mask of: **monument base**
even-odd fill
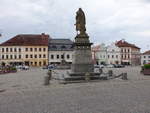
[[[69,75],[71,76],[64,78],[65,82],[67,83],[68,82],[72,82],[70,83],[75,82],[81,82],[90,81],[94,81],[97,80],[95,81],[99,80],[97,81],[102,80],[108,80],[108,76],[101,75],[100,73],[89,73],[89,74],[88,78],[85,74],[86,73],[70,73]]]

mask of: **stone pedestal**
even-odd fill
[[[75,48],[74,46],[73,60],[71,68],[70,79],[68,77],[68,80],[85,80],[86,77],[85,76],[86,72],[87,74],[88,72],[90,77],[88,78],[92,79],[92,75],[94,78],[93,74],[94,76],[94,64],[92,62],[92,58],[91,47],[92,43],[90,43],[89,38],[90,37],[86,34],[80,35],[82,34],[78,35],[75,38],[75,42],[74,44]]]
[[[72,73],[76,74],[79,73],[87,73],[85,72],[93,73],[94,71],[94,66],[92,62],[92,58],[91,47],[92,43],[89,42],[89,37],[86,33],[85,35],[77,35],[75,38],[75,47],[73,55],[73,60],[71,69]]]

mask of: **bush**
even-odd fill
[[[150,64],[145,64],[144,67],[146,69],[150,69]]]
[[[11,69],[9,70],[16,71],[17,70],[16,67],[11,67]]]

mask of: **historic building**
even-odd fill
[[[43,33],[41,34],[36,35],[32,34],[21,34],[16,36],[5,42],[1,44],[0,45],[0,62],[2,63],[19,65],[23,64],[31,66],[40,66],[47,65],[48,63],[48,42],[49,36]]]
[[[121,40],[116,42],[116,46],[118,46],[121,50],[121,64],[126,65],[139,65],[140,63],[140,48],[133,44],[131,44],[125,41],[125,40]]]
[[[72,62],[73,46],[73,42],[69,39],[50,39],[49,42],[49,46],[48,50],[49,56],[49,64],[61,64],[63,62],[67,62],[65,63],[71,64]]]
[[[141,55],[141,65],[144,66],[142,65],[150,63],[150,50],[148,51],[147,51],[142,54]]]
[[[106,50],[107,54],[106,52],[107,56],[107,63],[110,64],[121,64],[121,53],[120,48],[115,45],[115,43],[110,44],[112,45],[107,46],[107,52]]]
[[[106,64],[107,60],[106,55],[107,57],[106,53],[107,54],[106,50],[107,51],[106,45],[105,47],[105,44],[101,44],[99,45],[93,46],[92,49],[92,57],[94,64],[99,64],[97,65],[102,64]]]
[[[95,46],[92,47],[92,57],[94,61],[94,63],[99,64],[120,64],[121,62],[121,57],[120,59],[121,55],[120,52],[120,48],[115,45],[115,43],[111,43],[113,44],[107,46],[104,44],[102,44]]]

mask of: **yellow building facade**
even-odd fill
[[[10,64],[17,65],[23,65],[36,66],[40,66],[47,65],[48,63],[48,35],[43,34],[41,35],[25,35],[17,36],[5,42],[0,45],[0,63]],[[26,37],[27,39],[27,40],[25,39]]]

